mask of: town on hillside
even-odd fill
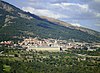
[[[44,51],[64,51],[70,49],[70,50],[73,49],[81,49],[85,50],[94,51],[98,48],[100,48],[100,43],[94,43],[96,42],[92,43],[82,42],[77,42],[72,39],[71,41],[61,40],[49,38],[47,39],[41,39],[35,38],[29,37],[31,38],[24,38],[24,40],[22,41],[18,41],[18,43],[17,44],[12,41],[4,41],[0,42],[0,46],[4,46],[16,48],[21,49],[25,49],[27,51],[31,50]]]

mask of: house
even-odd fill
[[[11,41],[2,41],[1,43],[0,41],[0,45],[3,46],[7,46],[8,47],[13,45],[13,42]]]

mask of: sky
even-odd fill
[[[80,28],[80,26],[92,29],[100,32],[100,0],[2,0],[5,1],[25,11],[41,16],[45,16],[53,18],[64,21],[68,23],[70,23],[75,26],[79,26]]]

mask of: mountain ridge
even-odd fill
[[[81,31],[88,32],[89,33],[88,30],[90,30],[95,33],[95,32],[98,32],[100,36],[100,32],[87,28],[81,26],[79,27],[79,26],[74,26],[68,23],[63,21],[57,20],[58,19],[50,18],[50,17],[46,17],[46,16],[40,16],[41,18],[43,18],[43,19],[47,19],[48,21],[51,21],[51,22],[57,23],[63,26],[65,26],[65,27],[69,27],[74,29],[81,30]],[[91,34],[91,33],[90,34]]]

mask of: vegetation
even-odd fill
[[[39,51],[40,52],[34,51],[28,51],[15,49],[11,48],[3,47],[4,48],[6,49],[1,51],[3,51],[0,55],[0,73],[100,73],[100,57],[96,57],[80,56],[76,55],[78,54],[77,51],[73,50],[69,50],[65,52],[51,52],[43,51],[45,52]],[[2,49],[2,47],[1,47],[0,49]]]
[[[71,50],[71,53],[82,54],[83,55],[96,56],[100,56],[100,49],[99,47],[96,51],[92,51],[84,50],[75,49]]]
[[[51,22],[41,18],[33,14],[28,13],[24,12],[21,10],[7,3],[2,1],[1,3],[3,3],[7,5],[5,6],[10,6],[8,7],[5,9],[1,8],[0,11],[1,14],[0,19],[0,41],[9,40],[16,40],[12,38],[14,37],[12,36],[24,37],[22,36],[27,37],[29,36],[34,37],[47,38],[62,39],[66,40],[69,39],[74,39],[80,41],[84,41],[91,42],[95,41],[96,42],[100,42],[99,32],[95,32],[99,35],[94,34],[96,35],[92,35],[86,32],[84,32],[80,30],[75,29],[70,27],[65,27],[61,25],[54,23]],[[11,12],[6,11],[7,8],[9,8],[9,7],[13,8],[15,10]],[[21,16],[20,14],[24,15],[25,16]],[[33,17],[30,19],[28,18]],[[92,33],[91,29],[90,32]],[[6,22],[4,21],[7,20]],[[17,39],[19,39],[18,37]]]
[[[4,46],[0,46],[0,73],[100,73],[100,49],[97,49],[97,51],[93,51],[81,50],[70,50],[58,52],[53,52],[43,51],[45,52],[40,51],[36,51],[30,50],[32,51],[27,51],[22,49],[6,47]],[[70,39],[74,39],[79,41],[96,42],[100,42],[100,37],[99,37],[96,35],[92,35],[86,32],[80,31],[82,30],[77,30],[69,27],[65,27],[51,22],[40,18],[40,17],[37,16],[29,13],[24,12],[21,10],[5,2],[1,1],[0,2],[1,7],[0,10],[0,41],[11,40],[15,41],[22,40],[22,37],[29,37],[29,36],[33,37],[48,38],[63,39],[65,40]],[[13,11],[7,11],[7,8],[8,8],[11,7],[10,9],[13,9]],[[26,16],[22,16],[18,13],[24,14]],[[3,5],[5,6],[3,9]],[[30,19],[28,18],[33,17]],[[10,7],[6,7],[7,6],[8,6]],[[97,33],[99,34],[98,31]],[[4,5],[5,4],[7,5]]]

